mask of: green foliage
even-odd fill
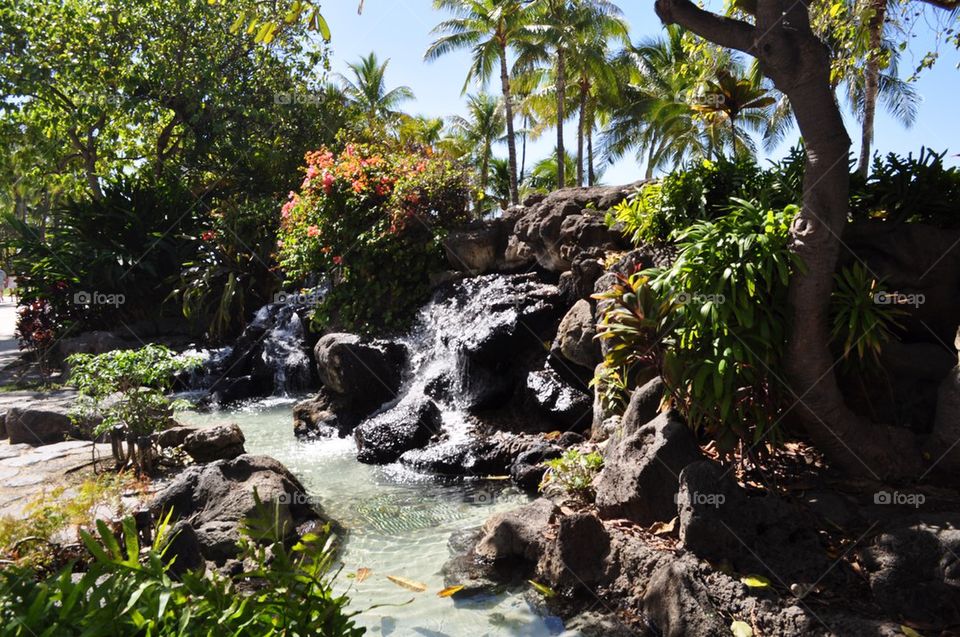
[[[918,157],[908,154],[905,158],[892,153],[882,159],[878,156],[874,160],[870,176],[866,181],[855,177],[851,189],[850,214],[854,220],[877,219],[892,223],[917,222],[927,223],[943,228],[960,228],[960,215],[957,210],[960,199],[960,171],[955,167],[945,168],[942,161],[947,151],[938,154],[929,149],[922,148]]]
[[[70,566],[38,582],[33,570],[13,566],[0,572],[0,634],[7,635],[265,635],[358,637],[366,631],[356,626],[346,607],[348,597],[333,592],[333,540],[328,530],[323,535],[307,534],[293,547],[287,548],[277,531],[264,545],[245,536],[240,542],[242,563],[247,567],[237,575],[204,574],[187,571],[177,578],[172,577],[166,551],[172,539],[167,518],[160,523],[154,543],[142,551],[133,518],[124,519],[120,537],[103,522],[97,521],[97,536],[81,531],[83,542],[93,559],[77,579]]]
[[[830,311],[831,319],[831,340],[848,370],[864,373],[881,371],[880,356],[884,345],[894,338],[894,330],[897,326],[896,317],[904,313],[895,305],[883,302],[885,293],[882,281],[878,281],[861,262],[857,262],[840,270],[835,277],[836,283],[831,299]]]
[[[306,176],[299,195],[293,192],[281,212],[279,261],[290,281],[305,282],[311,277],[325,272],[335,285],[315,313],[315,322],[323,325],[338,324],[366,332],[385,330],[403,326],[429,292],[429,274],[442,266],[442,239],[447,229],[465,220],[468,189],[464,173],[457,165],[427,150],[415,151],[349,144],[339,156],[325,149],[307,155]]]
[[[741,156],[735,159],[703,160],[673,171],[658,181],[645,184],[634,194],[608,212],[607,219],[609,225],[622,224],[624,232],[636,245],[666,243],[694,222],[715,219],[729,211],[731,198],[755,200],[763,207],[780,208],[799,201],[804,155],[802,149],[795,149],[784,161],[767,170],[762,170],[752,158]]]
[[[679,254],[673,265],[665,270],[639,273],[599,297],[614,303],[601,319],[601,337],[612,340],[612,352],[605,363],[616,370],[655,366],[664,378],[674,406],[680,410],[693,428],[702,429],[729,448],[737,439],[754,440],[774,432],[769,429],[776,421],[781,394],[782,360],[787,332],[787,286],[791,272],[799,266],[788,250],[788,227],[798,208],[792,205],[780,210],[764,209],[748,201],[735,199],[732,211],[712,221],[699,221],[677,235]]]
[[[97,355],[80,353],[69,356],[67,361],[70,366],[70,382],[81,393],[75,417],[81,418],[92,413],[103,418],[95,433],[102,433],[120,424],[139,437],[163,429],[169,420],[171,405],[166,395],[172,385],[175,374],[196,365],[196,359],[177,357],[175,353],[161,345],[151,344],[137,350],[117,350]],[[120,400],[106,400],[116,393],[120,394]]]
[[[579,496],[588,496],[592,491],[592,481],[603,466],[603,456],[597,452],[584,453],[576,449],[569,449],[559,458],[543,462],[547,469],[540,487],[541,491],[548,484],[556,482],[568,493]]]

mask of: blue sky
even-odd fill
[[[332,71],[346,73],[346,64],[373,50],[381,58],[391,58],[387,79],[390,86],[407,85],[414,91],[417,100],[406,105],[406,111],[432,116],[447,116],[464,112],[464,101],[461,92],[468,63],[468,52],[458,52],[431,63],[423,62],[423,54],[432,40],[431,29],[447,15],[433,9],[431,0],[366,0],[363,15],[357,15],[357,0],[329,0],[323,3],[322,10],[332,30]],[[881,152],[916,153],[923,144],[938,151],[947,150],[950,164],[958,164],[960,149],[960,93],[958,89],[960,53],[948,45],[940,46],[941,56],[934,68],[923,73],[914,85],[922,98],[917,121],[911,129],[905,129],[880,109],[876,122],[875,148]],[[652,0],[623,0],[619,3],[630,26],[632,41],[659,35],[663,27],[654,13]],[[903,71],[909,72],[933,45],[932,30],[918,23],[915,36],[901,63]],[[626,158],[606,169],[603,181],[607,183],[626,183],[642,177],[642,167],[631,158]],[[528,148],[528,156],[536,160],[550,153],[553,147],[552,135],[546,135]],[[854,143],[851,151],[858,152],[859,134],[857,122],[847,114],[848,131]],[[798,139],[795,132],[785,144],[772,153],[773,159],[781,156]],[[567,125],[568,148],[575,148],[575,125]],[[498,86],[490,86],[489,91],[496,93]],[[505,155],[504,147],[497,150]]]

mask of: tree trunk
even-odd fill
[[[596,182],[596,177],[594,167],[594,155],[592,139],[593,126],[588,124],[587,131],[587,157],[588,179],[588,185],[592,187]]]
[[[790,100],[805,147],[807,158],[801,209],[791,227],[791,249],[806,266],[791,276],[789,291],[791,328],[785,360],[791,409],[799,415],[813,442],[832,463],[851,473],[875,478],[917,476],[922,465],[918,448],[910,431],[872,424],[858,417],[845,404],[834,373],[836,363],[829,349],[828,309],[848,208],[849,181],[847,160],[850,144],[830,82],[830,63],[828,50],[811,29],[807,5],[786,0],[758,0],[755,26],[740,20],[723,17],[700,8],[688,0],[657,0],[656,11],[665,24],[676,23],[721,46],[737,49],[758,58],[761,70]]]
[[[558,189],[564,188],[566,183],[565,176],[565,154],[563,134],[563,126],[565,119],[565,96],[566,88],[564,50],[558,46],[556,53],[557,57],[556,68],[556,86],[557,120],[556,124],[557,144],[556,150],[557,160],[557,171]]]
[[[861,133],[861,146],[857,169],[857,173],[866,178],[868,174],[873,140],[875,115],[879,89],[879,78],[880,72],[879,57],[887,4],[886,0],[873,0],[871,7],[874,13],[869,23],[869,49],[866,60],[864,94],[864,108]]]
[[[582,187],[584,183],[584,149],[586,118],[588,83],[585,78],[581,78],[579,85],[580,92],[579,97],[578,141],[577,150],[577,186]]]
[[[508,151],[509,179],[509,195],[511,204],[517,204],[519,200],[517,173],[517,159],[513,110],[506,46],[502,44],[500,51],[501,80],[506,122]]]
[[[526,160],[527,142],[529,123],[529,116],[524,114],[524,129],[522,135],[522,154],[521,165],[519,175],[519,180],[522,181],[525,177],[525,166]]]

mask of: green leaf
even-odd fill
[[[730,626],[731,633],[736,637],[753,637],[754,633],[751,626],[747,623],[740,620],[735,620]]]
[[[743,576],[739,580],[749,588],[766,588],[771,586],[771,582],[763,576],[754,574]]]

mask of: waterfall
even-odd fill
[[[273,372],[273,395],[288,395],[309,389],[311,384],[311,363],[306,346],[306,332],[300,314],[301,308],[295,305],[286,303],[276,303],[260,308],[253,323],[261,322],[265,330],[260,356],[263,365]]]

